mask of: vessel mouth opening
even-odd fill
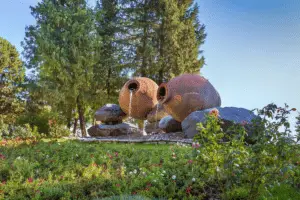
[[[167,93],[167,89],[165,85],[164,84],[160,86],[159,87],[157,93],[157,100],[160,102],[164,101],[165,99],[166,101]]]
[[[129,83],[128,88],[129,90],[133,92],[137,90],[138,90],[139,86],[136,82],[131,82],[133,83]]]

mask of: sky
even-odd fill
[[[294,0],[196,0],[200,10],[199,19],[206,27],[207,37],[205,43],[202,47],[206,61],[206,65],[201,70],[201,74],[209,80],[219,92],[222,99],[222,106],[228,106],[243,107],[248,109],[261,108],[270,103],[274,103],[281,106],[285,103],[300,110],[300,0]],[[0,37],[3,37],[16,46],[19,52],[23,50],[20,44],[25,35],[25,27],[35,23],[34,18],[31,16],[29,6],[34,6],[39,0],[0,0]],[[297,112],[290,119],[293,126]],[[89,0],[91,5],[94,0]]]

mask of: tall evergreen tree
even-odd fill
[[[136,76],[146,76],[153,79],[159,84],[183,73],[199,73],[200,69],[204,64],[204,59],[201,53],[200,47],[204,42],[206,35],[204,31],[205,27],[201,24],[198,18],[198,7],[193,0],[184,0],[180,1],[176,0],[131,0],[133,1],[123,0],[122,4],[124,20],[127,21],[127,26],[128,30],[125,38],[130,42],[128,42],[132,47],[133,53],[135,58],[132,63]]]
[[[36,20],[36,25],[28,26],[24,46],[25,47],[24,56],[30,61],[26,63],[38,71],[41,84],[51,94],[56,94],[57,101],[57,105],[62,104],[61,107],[65,107],[68,112],[65,117],[70,118],[71,113],[76,109],[78,113],[82,135],[86,136],[85,121],[85,113],[93,93],[91,92],[94,84],[98,84],[94,80],[94,66],[96,62],[96,51],[100,44],[95,35],[94,23],[91,10],[88,8],[85,0],[44,0],[34,7],[31,7],[32,13]]]
[[[6,123],[10,123],[14,122],[18,114],[23,110],[23,105],[22,107],[21,101],[18,97],[18,95],[21,91],[20,83],[23,81],[24,75],[24,68],[22,63],[19,57],[19,55],[15,47],[6,40],[0,37],[0,120],[2,120]]]
[[[95,73],[105,77],[102,81],[101,88],[97,88],[104,90],[106,95],[105,102],[116,102],[118,97],[118,91],[122,86],[126,74],[123,73],[124,68],[125,68],[122,62],[125,59],[121,37],[123,33],[121,26],[119,5],[117,0],[100,0],[96,2],[95,13],[95,17],[96,31],[98,35],[102,40],[102,46],[101,51],[98,51],[99,60],[95,67]],[[97,76],[94,77],[97,78]]]

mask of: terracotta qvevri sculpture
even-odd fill
[[[162,83],[159,87],[157,93],[157,97],[158,101],[162,104],[167,112],[177,121],[181,122],[192,112],[197,110],[201,110],[209,108],[218,107],[221,105],[221,99],[219,94],[209,81],[199,75],[189,74],[185,74],[172,79],[167,83]]]
[[[155,82],[148,78],[142,77],[138,77],[131,80],[127,81],[123,87],[122,88],[119,94],[119,104],[122,110],[128,115],[130,114],[130,116],[136,119],[146,119],[147,115],[155,106],[158,102],[157,101],[157,96],[156,98],[158,86]],[[130,106],[130,92],[132,92],[131,104],[131,108],[129,108]]]

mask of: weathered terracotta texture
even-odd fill
[[[148,114],[147,117],[147,121],[150,122],[155,122],[159,121],[163,118],[169,115],[164,109],[162,105],[161,104],[157,104]]]
[[[155,82],[148,78],[142,77],[138,77],[131,80],[127,81],[123,87],[122,88],[119,94],[119,104],[122,110],[128,115],[136,119],[146,119],[147,115],[155,106],[158,102],[157,101],[157,97],[156,97],[158,86]],[[130,99],[130,91],[132,91],[132,96],[131,109],[129,109]]]
[[[218,107],[221,105],[221,99],[219,94],[209,81],[199,75],[189,74],[185,74],[172,79],[167,83],[162,83],[159,87],[157,94],[158,101],[164,106],[165,111],[171,115],[177,121],[181,122],[192,112],[197,110],[201,110],[209,108]]]

